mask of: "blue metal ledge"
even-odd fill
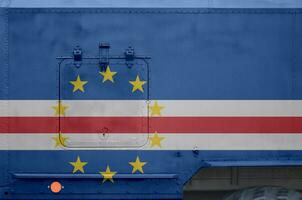
[[[14,173],[13,176],[18,179],[102,179],[102,176],[99,174],[50,174],[44,173],[46,174],[28,173]],[[114,179],[174,179],[178,178],[178,174],[118,174],[114,176]]]
[[[302,1],[298,0],[182,0],[178,1],[172,0],[106,0],[91,0],[87,1],[81,0],[71,0],[67,1],[59,0],[46,1],[36,0],[0,0],[0,7],[23,8],[302,8]]]

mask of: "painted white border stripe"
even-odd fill
[[[302,116],[302,100],[159,100],[158,104],[165,107],[162,110],[162,116]],[[62,105],[67,105],[66,116],[147,116],[148,109],[148,103],[143,100],[64,100]],[[54,109],[51,107],[57,104],[57,100],[11,100],[7,101],[3,100],[0,103],[0,107],[8,107],[0,112],[0,116],[54,116]],[[154,103],[154,101],[150,101],[151,107]]]
[[[159,134],[160,137],[165,137],[162,141],[162,148],[156,147],[151,148],[150,141],[149,139],[144,146],[136,148],[127,148],[123,147],[117,148],[109,148],[114,150],[128,150],[132,149],[143,150],[195,150],[193,149],[202,150],[302,150],[302,134],[199,134]],[[55,143],[52,137],[58,136],[55,134],[0,134],[0,150],[63,150],[64,148],[55,147]],[[114,134],[116,138],[123,138],[127,137],[129,138],[137,134]],[[87,137],[92,137],[86,134],[79,134],[75,137],[87,140]],[[72,137],[76,134],[64,134],[63,136]],[[108,148],[89,148],[95,150],[108,149]],[[88,149],[88,148],[73,148],[69,150]],[[152,133],[149,137],[153,137]],[[99,136],[92,136],[95,137]]]

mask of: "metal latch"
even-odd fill
[[[101,42],[99,46],[100,64],[101,71],[106,71],[107,67],[109,64],[109,53],[110,45],[109,43]]]
[[[133,49],[130,45],[125,51],[124,54],[125,56],[126,66],[129,68],[133,67],[134,63],[133,62],[135,58],[135,56],[134,47]]]

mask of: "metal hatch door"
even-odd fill
[[[141,57],[136,57],[132,48],[126,50],[123,56],[110,56],[109,51],[109,45],[100,44],[99,57],[85,57],[82,53],[81,49],[75,49],[73,57],[62,57],[59,68],[59,102],[60,130],[59,137],[62,145],[68,148],[116,148],[139,147],[145,145],[148,139],[148,101],[149,97],[148,82],[149,80],[147,58]]]

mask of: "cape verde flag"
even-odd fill
[[[212,166],[227,165],[224,163],[210,160],[220,155],[218,160],[223,158],[245,160],[248,151],[253,150],[250,154],[259,158],[260,150],[265,153],[261,156],[267,157],[271,152],[283,150],[301,150],[302,114],[302,101],[298,100],[226,100],[172,99],[150,99],[152,89],[149,66],[147,62],[139,60],[130,68],[119,62],[113,62],[103,70],[99,69],[99,59],[84,59],[80,66],[76,66],[72,59],[64,59],[59,65],[57,73],[56,99],[48,100],[3,100],[2,103],[7,105],[7,112],[2,112],[1,122],[10,126],[1,126],[1,150],[10,150],[10,156],[18,162],[24,161],[23,170],[28,171],[54,173],[61,172],[72,175],[76,174],[99,173],[99,177],[104,183],[131,177],[135,174],[149,174],[151,178],[173,178],[177,175],[171,174],[177,167],[184,172],[189,169],[193,161],[190,157],[190,152],[206,152],[202,155]],[[39,174],[35,176],[21,173],[16,170],[16,178],[47,177],[51,175]],[[41,160],[40,156],[51,159],[55,167],[45,167]],[[176,161],[172,153],[182,152],[184,160]],[[34,155],[38,155],[35,165],[27,160]],[[184,89],[176,86],[175,96]],[[163,85],[156,90],[165,90]],[[58,154],[52,150],[63,150]],[[164,172],[169,173],[165,175],[156,175]],[[55,178],[63,178],[55,174]],[[253,166],[258,164],[253,160]],[[195,171],[200,166],[196,164]],[[167,163],[162,158],[168,159]]]
[[[1,133],[2,141],[6,142],[11,150],[52,150],[68,148],[72,149],[93,148],[156,150],[282,150],[300,149],[300,143],[302,128],[302,102],[298,100],[179,100],[149,99],[150,88],[149,69],[145,62],[137,62],[131,69],[120,63],[112,63],[105,70],[101,71],[97,60],[84,61],[80,67],[76,67],[72,60],[66,60],[61,63],[58,71],[60,79],[57,89],[57,99],[51,100],[10,100],[6,102],[9,108],[7,115],[3,112],[1,120],[9,123],[9,130],[2,126]],[[163,86],[156,89],[161,90]],[[179,93],[183,89],[179,88]],[[2,149],[7,148],[2,145]]]

